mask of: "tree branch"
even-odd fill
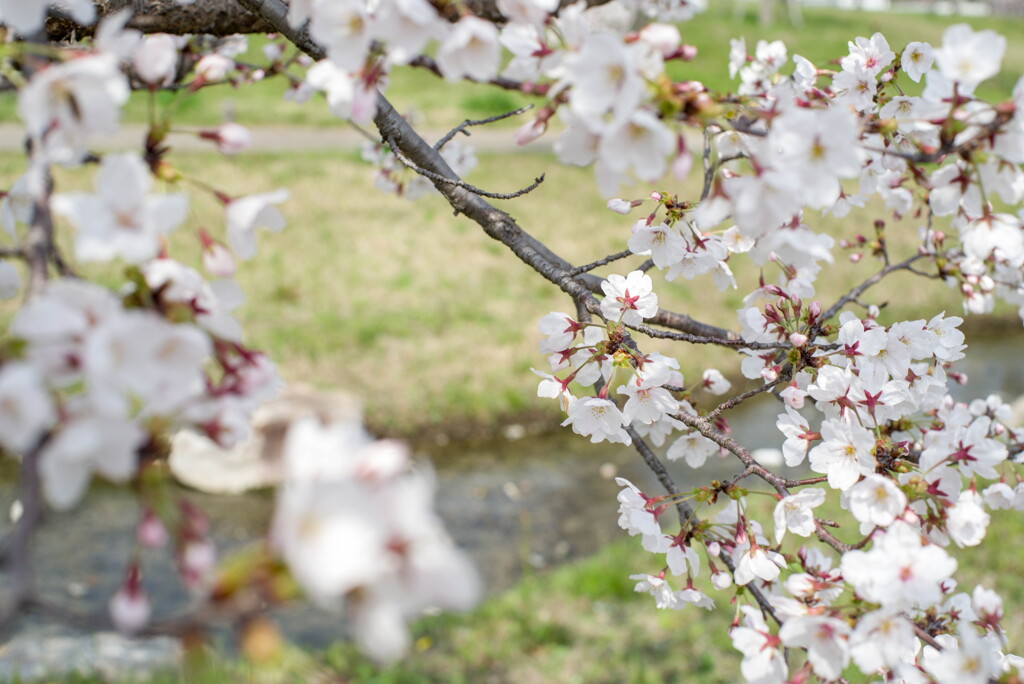
[[[250,12],[240,3],[235,0],[200,0],[190,5],[179,4],[176,0],[98,0],[96,4],[98,20],[127,8],[132,10],[133,14],[127,25],[144,33],[203,34],[222,36],[237,34],[267,33],[273,31],[272,27],[260,17]],[[47,40],[58,42],[70,41],[91,35],[96,26],[85,27],[79,26],[62,11],[51,11],[46,23]]]
[[[49,436],[44,436],[35,447],[24,454],[19,471],[18,499],[22,507],[22,513],[4,544],[4,558],[10,577],[6,594],[0,604],[0,640],[6,639],[31,595],[33,575],[31,547],[36,529],[42,517],[41,481],[38,469],[39,455]]]
[[[681,491],[676,484],[664,465],[650,447],[631,425],[625,428],[632,440],[632,444],[650,470],[654,473],[665,490],[674,497],[679,497]],[[763,612],[771,617],[778,624],[782,623],[765,595],[756,587],[752,585],[747,585],[747,589],[754,597]],[[699,524],[700,520],[687,502],[680,497],[675,504],[681,526],[689,522],[694,525]],[[727,553],[723,553],[720,557],[730,571],[734,576],[736,570],[735,565]]]
[[[591,313],[599,314],[600,306],[592,293],[601,292],[602,278],[589,274],[571,275],[574,267],[520,227],[511,216],[487,203],[484,199],[462,187],[435,181],[435,185],[453,209],[478,223],[487,235],[503,243],[521,260],[576,300],[582,302]],[[395,148],[420,168],[450,180],[460,180],[437,151],[424,141],[383,95],[379,95],[374,121],[383,140],[393,141]],[[280,0],[237,0],[248,9],[261,16],[278,32],[311,57],[318,60],[325,58],[325,51],[304,30],[291,28],[287,20],[287,6]],[[657,324],[699,337],[741,341],[735,333],[696,321],[686,315],[661,311],[651,321]]]
[[[98,20],[128,7],[134,13],[127,26],[148,33],[167,33],[176,35],[203,34],[222,36],[237,34],[255,34],[279,31],[274,25],[250,7],[246,0],[199,0],[189,5],[179,4],[177,0],[96,0]],[[66,42],[93,35],[95,25],[82,27],[72,20],[66,11],[56,8],[50,10],[46,25],[47,40],[58,42]],[[496,0],[466,0],[462,5],[475,15],[503,25],[507,20],[498,9]],[[454,11],[441,14],[450,21],[457,21],[460,13]],[[586,0],[588,6],[602,5],[610,0]],[[560,9],[571,4],[573,0],[562,0]]]

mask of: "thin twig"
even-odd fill
[[[732,348],[755,349],[787,349],[792,346],[789,342],[769,343],[749,342],[740,338],[727,338],[698,335],[682,332],[666,331],[657,329],[645,324],[628,325],[627,327],[655,339],[665,339],[688,342],[695,344],[713,344]]]
[[[827,481],[827,476],[822,476],[820,477],[810,478],[799,480],[786,480],[784,485],[788,488],[792,488],[822,483]]]
[[[633,255],[631,250],[627,249],[617,253],[612,254],[591,263],[576,267],[567,271],[566,274],[570,276],[574,276],[585,273],[597,268]]]
[[[650,470],[654,473],[665,490],[674,497],[678,497],[675,506],[682,526],[688,522],[693,525],[699,524],[699,519],[694,511],[687,502],[680,497],[681,491],[676,484],[664,465],[646,442],[632,426],[625,427],[632,440],[632,444]],[[747,584],[747,589],[752,593],[763,612],[770,616],[778,625],[781,621],[767,598],[757,587]],[[725,552],[720,557],[734,576],[736,569],[731,558]]]
[[[465,129],[472,126],[479,126],[488,124],[521,114],[533,108],[534,104],[527,104],[527,105],[512,111],[482,119],[476,120],[467,119],[452,129],[444,136],[436,142],[433,146],[435,150],[440,150],[460,132],[468,136],[471,134]]]
[[[928,255],[924,254],[916,254],[898,263],[888,265],[855,287],[837,301],[823,313],[819,320],[823,322],[831,319],[848,303],[856,301],[865,291],[895,271],[908,270],[912,264]]]
[[[422,168],[405,156],[395,142],[391,139],[387,140],[391,152],[403,165],[417,173],[437,183],[443,183],[464,189],[482,197],[505,200],[512,199],[525,195],[538,187],[544,181],[545,175],[541,174],[528,186],[512,193],[493,193],[476,187],[461,180],[444,176]]]
[[[378,138],[362,127],[350,119],[348,122],[349,126],[371,143],[380,146],[380,141]]]
[[[784,497],[790,494],[785,479],[769,470],[752,457],[748,450],[720,431],[709,421],[702,417],[693,415],[684,411],[675,415],[674,417],[733,454],[749,469]],[[841,554],[851,549],[850,545],[838,539],[820,524],[816,522],[815,527],[817,537]]]
[[[708,413],[705,417],[708,421],[713,421],[722,413],[757,395],[768,391],[781,384],[789,381],[788,374],[780,373],[778,378],[771,382],[765,384],[736,396],[724,402]]]

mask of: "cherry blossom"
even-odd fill
[[[256,253],[255,230],[262,228],[276,233],[284,228],[286,222],[282,214],[274,205],[286,201],[290,195],[288,190],[283,188],[275,191],[246,196],[228,201],[226,211],[226,217],[228,242],[235,254],[242,260],[248,260],[254,257]]]
[[[658,309],[658,298],[654,292],[651,278],[640,271],[633,271],[625,277],[613,274],[601,283],[605,296],[601,302],[602,314],[610,320],[622,322],[627,325],[637,325],[642,323],[643,319],[652,316]]]
[[[875,543],[870,551],[849,551],[843,557],[841,565],[843,576],[854,588],[858,595],[885,608],[930,607],[942,599],[941,584],[955,571],[957,564],[942,548],[921,542],[920,534],[907,523],[895,522],[886,532],[875,537]]]
[[[144,38],[134,51],[132,56],[133,66],[140,79],[151,86],[167,86],[173,81],[177,71],[179,55],[177,42],[174,37],[167,34],[153,34]]]
[[[730,633],[734,648],[742,653],[741,671],[745,680],[753,682],[781,682],[786,679],[788,668],[782,651],[779,647],[781,642],[778,636],[772,634],[758,609],[748,605],[740,606],[743,616],[741,626],[733,627]]]
[[[862,532],[866,532],[876,527],[888,527],[907,507],[907,497],[892,480],[872,472],[847,491],[846,501],[852,514],[862,523]]]
[[[117,57],[108,53],[101,53],[54,64],[36,73],[18,95],[18,112],[38,150],[53,161],[61,163],[78,163],[85,152],[86,148],[96,138],[116,132],[119,126],[120,108],[128,99],[129,90],[126,78],[119,70]]]
[[[826,497],[824,490],[811,488],[783,498],[775,507],[774,516],[776,541],[780,544],[788,530],[802,537],[807,537],[814,533],[815,525],[812,509],[824,503]]]
[[[901,57],[901,67],[908,77],[915,82],[920,82],[921,76],[932,67],[934,60],[934,53],[930,45],[926,43],[916,41],[912,41],[907,44]]]
[[[934,51],[935,64],[943,76],[958,83],[963,93],[970,94],[978,84],[998,73],[1006,46],[1006,39],[992,30],[974,31],[966,24],[957,24],[944,30],[942,45]]]
[[[611,400],[594,397],[585,397],[572,402],[568,412],[568,416],[562,425],[571,426],[576,434],[590,437],[592,442],[596,443],[604,440],[621,443],[627,445],[631,443],[631,438],[624,428],[625,420],[623,414]]]
[[[58,194],[53,197],[53,211],[69,219],[78,230],[75,243],[76,253],[83,260],[107,260],[118,256],[132,263],[139,263],[156,256],[160,248],[160,238],[182,223],[188,212],[186,195],[150,195],[152,180],[142,159],[136,155],[108,155],[104,159],[96,178],[96,194]]]
[[[850,633],[850,627],[845,621],[823,615],[787,619],[779,631],[779,637],[783,644],[790,647],[797,646],[807,649],[808,659],[816,674],[826,680],[837,679],[849,661],[850,656],[847,644]]]
[[[42,375],[34,366],[26,363],[10,362],[0,367],[0,441],[4,448],[17,454],[35,446],[44,432],[55,422],[57,416],[53,401],[44,384]]]
[[[465,16],[457,22],[449,35],[442,43],[437,56],[438,65],[447,81],[455,81],[467,77],[482,81],[492,78],[498,73],[500,50],[498,30],[493,24],[473,16]]]
[[[808,456],[811,470],[828,475],[828,484],[835,489],[847,490],[855,484],[861,476],[873,473],[875,468],[875,461],[873,457],[874,438],[867,429],[851,424],[827,421],[822,425],[821,432],[823,442],[809,451]]]

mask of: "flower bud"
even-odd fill
[[[155,514],[152,510],[147,509],[138,524],[136,531],[136,538],[141,545],[148,548],[161,548],[167,543],[168,535],[166,528],[163,523]]]
[[[199,78],[206,82],[223,80],[226,75],[235,65],[233,60],[215,53],[204,56],[200,59],[196,66],[196,73]]]
[[[250,131],[240,124],[228,122],[221,125],[214,131],[205,131],[199,135],[206,139],[214,140],[217,144],[219,152],[228,155],[235,154],[244,150],[251,146],[252,138]]]
[[[639,35],[640,39],[651,46],[660,53],[662,57],[667,58],[675,53],[681,42],[681,38],[679,30],[675,25],[662,23],[651,23],[640,30]]]
[[[201,589],[209,583],[216,561],[216,551],[214,545],[207,540],[189,540],[181,549],[178,560],[179,571],[183,581],[187,588],[193,591]]]
[[[129,635],[137,633],[148,624],[151,614],[151,604],[140,584],[140,570],[137,563],[133,562],[128,569],[124,583],[112,597],[108,605],[109,612],[111,619],[118,631]]]
[[[236,266],[233,257],[228,249],[221,242],[215,242],[208,248],[204,249],[202,260],[204,269],[212,275],[222,278],[230,278],[235,274]]]
[[[177,73],[178,57],[178,50],[175,38],[167,34],[155,34],[145,37],[135,50],[132,57],[132,63],[136,73],[142,81],[153,87],[164,86],[172,83]]]
[[[534,119],[522,125],[515,133],[515,141],[517,145],[522,146],[526,145],[541,137],[547,129],[547,120]]]
[[[632,202],[619,198],[609,199],[606,205],[607,209],[619,214],[624,215],[629,214],[633,207]]]

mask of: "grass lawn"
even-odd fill
[[[372,169],[349,152],[327,151],[303,155],[251,153],[232,160],[205,154],[178,154],[171,158],[187,174],[199,174],[232,196],[290,186],[293,195],[283,208],[290,224],[281,234],[260,234],[261,249],[256,259],[241,266],[239,280],[249,300],[238,312],[250,343],[278,361],[287,380],[348,389],[362,398],[372,425],[386,432],[408,434],[441,421],[448,430],[467,425],[493,425],[501,419],[544,410],[547,424],[554,424],[554,403],[535,399],[536,378],[529,368],[546,366],[537,349],[536,320],[551,310],[571,312],[571,301],[462,217],[455,218],[438,196],[411,203],[372,188]],[[574,263],[584,263],[624,248],[632,220],[605,210],[589,170],[558,166],[546,155],[487,153],[468,180],[487,189],[511,189],[546,171],[548,180],[531,195],[504,204],[525,228]],[[734,262],[734,271],[742,276],[739,289],[719,293],[708,280],[662,282],[656,287],[664,307],[731,328],[743,294],[756,286],[758,271],[742,267],[741,259]],[[961,310],[956,293],[937,283],[896,277],[879,287],[877,302],[890,302],[891,316],[914,316],[918,311]],[[192,228],[175,232],[171,252],[187,263],[194,263],[198,249],[193,227],[204,226],[216,235],[223,230],[220,204],[200,191],[193,192]],[[825,304],[879,267],[870,256],[857,266],[843,263],[844,252],[837,250],[838,267],[822,276],[818,285]],[[707,349],[698,356],[667,344],[642,344],[678,356],[690,378],[712,365],[735,374],[733,353]],[[870,231],[869,213],[859,210],[844,220],[824,219],[821,224],[838,238]],[[917,224],[911,219],[890,226],[894,258],[914,252]],[[59,173],[58,188],[89,187],[93,168]],[[0,187],[13,180],[20,168],[16,156],[0,156]],[[642,260],[635,257],[600,271],[625,273]],[[88,267],[85,273],[110,280],[117,272]],[[694,196],[696,177],[680,195]]]

